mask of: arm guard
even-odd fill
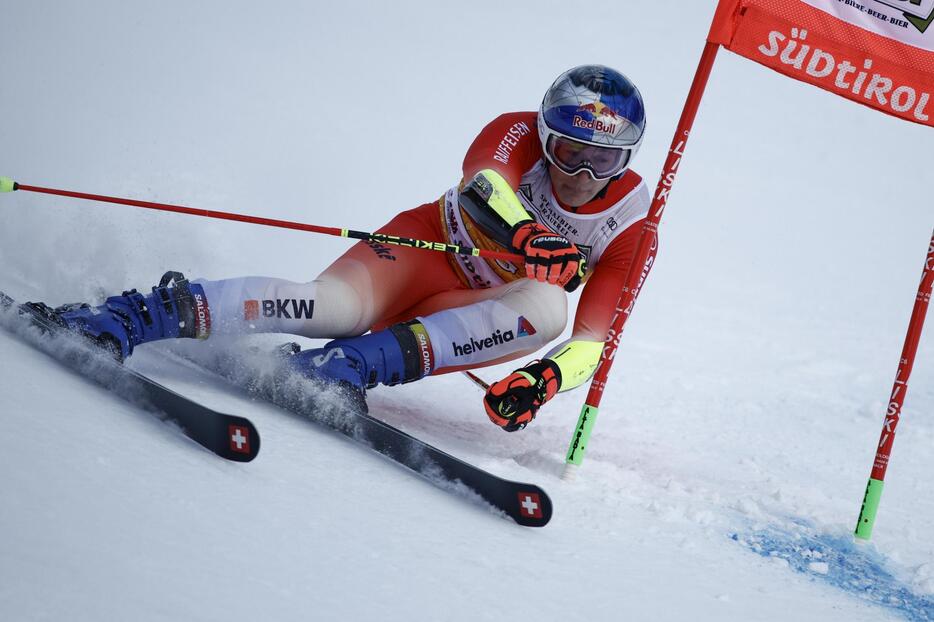
[[[558,390],[562,392],[576,388],[589,380],[595,371],[601,356],[604,343],[597,341],[576,340],[572,339],[559,345],[548,353],[545,358],[554,362],[560,370],[560,386]]]
[[[506,248],[511,248],[513,233],[517,225],[534,220],[521,203],[507,181],[497,172],[491,169],[484,169],[476,174],[465,186],[459,194],[459,205],[465,211],[484,234]]]

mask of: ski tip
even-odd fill
[[[217,446],[215,453],[230,460],[238,462],[250,462],[258,455],[260,447],[260,435],[254,425],[248,420],[240,417],[228,416],[224,424],[219,430],[221,438],[217,439]]]
[[[543,527],[550,521],[552,514],[552,505],[549,496],[540,487],[528,485],[519,485],[524,487],[517,491],[517,507],[511,514],[514,520],[522,526],[535,527]]]
[[[10,192],[14,191],[18,189],[18,184],[13,180],[9,178],[0,176],[0,192]]]
[[[259,453],[259,432],[249,419],[217,413],[222,417],[219,423],[215,428],[211,437],[202,439],[194,439],[199,443],[222,458],[226,458],[235,462],[251,462]]]

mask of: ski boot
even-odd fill
[[[210,332],[210,314],[206,298],[200,285],[191,285],[180,272],[165,272],[158,286],[152,288],[152,293],[145,296],[134,289],[106,299],[103,305],[92,307],[85,303],[71,303],[53,309],[41,302],[28,302],[23,305],[65,328],[86,337],[90,341],[112,353],[115,359],[122,361],[132,354],[134,347],[143,343],[170,338],[207,338]],[[174,288],[169,286],[174,280]]]
[[[293,352],[287,359],[290,368],[313,380],[335,387],[366,413],[365,391],[382,383],[388,386],[415,381],[431,373],[433,366],[433,356],[427,334],[418,321],[405,324],[397,324],[383,330],[356,337],[333,340],[321,348]]]

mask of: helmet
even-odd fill
[[[538,115],[538,131],[546,158],[563,172],[573,175],[584,169],[595,179],[608,179],[624,172],[641,145],[645,127],[645,113],[641,94],[634,84],[621,73],[603,65],[583,65],[571,69],[560,75],[545,94]]]

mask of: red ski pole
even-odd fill
[[[0,177],[0,192],[24,191],[54,195],[162,211],[290,229],[408,247],[482,257],[524,263],[524,257],[512,253],[465,247],[440,242],[420,240],[381,233],[373,233],[280,220],[190,207],[55,189],[20,184],[8,178]]]
[[[883,488],[884,479],[892,450],[896,428],[898,424],[926,315],[934,287],[934,235],[932,235],[921,280],[900,359],[897,373],[883,425],[870,477],[867,484],[861,509],[854,535],[861,540],[870,540]]]

